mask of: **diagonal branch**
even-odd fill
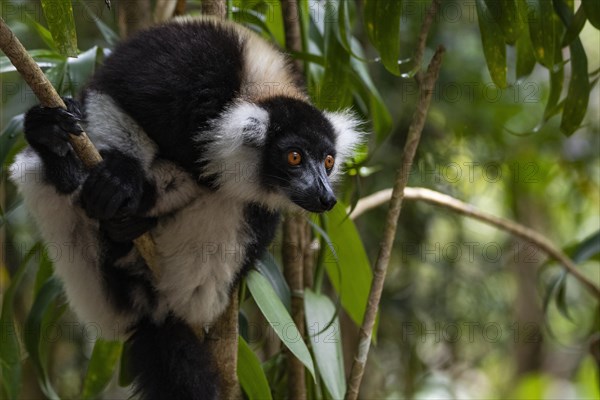
[[[548,239],[543,235],[529,228],[515,222],[486,213],[469,204],[448,195],[424,188],[407,187],[404,191],[404,198],[410,200],[420,200],[430,204],[440,206],[496,227],[531,243],[543,251],[550,257],[561,264],[584,286],[597,298],[600,299],[600,288],[580,272],[572,260]],[[353,220],[365,212],[386,203],[391,199],[392,189],[385,189],[368,196],[359,201],[350,216]]]

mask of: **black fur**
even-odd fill
[[[109,237],[105,236],[101,240],[103,244],[103,253],[101,261],[102,265],[101,271],[104,289],[108,299],[117,310],[125,311],[135,308],[136,299],[138,304],[149,304],[149,309],[137,310],[141,313],[149,312],[156,304],[156,294],[152,280],[151,272],[147,265],[140,259],[130,263],[117,263],[121,258],[126,256],[133,248],[133,242],[120,243],[112,241]],[[140,301],[136,296],[142,296],[146,302]]]
[[[116,150],[100,152],[104,160],[92,170],[83,185],[81,195],[82,206],[90,218],[104,220],[126,215],[139,214],[151,208],[155,200],[155,190],[153,184],[146,179],[146,174],[139,161]]]
[[[109,94],[127,114],[131,116],[160,147],[160,156],[183,166],[192,171],[198,171],[198,153],[202,151],[192,140],[191,133],[201,131],[209,119],[215,118],[236,95],[240,88],[242,69],[242,48],[237,35],[230,28],[204,23],[188,23],[184,24],[169,24],[141,32],[117,47],[95,76],[91,88]]]
[[[331,123],[314,107],[308,103],[293,99],[282,97],[274,97],[260,104],[269,112],[270,120],[267,136],[267,140],[264,146],[260,176],[265,187],[285,191],[289,198],[298,205],[307,210],[315,212],[329,211],[337,203],[328,179],[329,172],[324,165],[324,161],[328,154],[335,157],[335,134]],[[300,165],[292,166],[288,164],[287,156],[290,151],[296,151],[301,153],[302,161]]]
[[[143,400],[165,400],[169,399],[190,400],[209,400],[217,398],[217,376],[212,367],[214,365],[208,346],[210,342],[199,344],[196,336],[190,327],[179,319],[169,316],[162,324],[158,325],[148,320],[141,321],[135,328],[129,341],[133,371],[137,378],[135,382],[136,391],[143,396]]]
[[[280,214],[269,210],[257,204],[248,204],[244,212],[245,214],[245,220],[248,227],[251,227],[252,232],[248,232],[253,238],[246,249],[246,258],[242,268],[239,272],[236,280],[233,286],[253,267],[255,263],[263,254],[274,238],[276,233],[280,218]]]
[[[47,180],[63,193],[70,193],[81,186],[81,205],[89,217],[99,220],[99,242],[102,247],[101,274],[106,295],[115,308],[122,311],[135,310],[140,317],[129,340],[136,392],[145,400],[172,399],[188,400],[217,398],[217,380],[206,344],[199,344],[195,334],[185,322],[172,316],[159,323],[149,317],[158,301],[150,270],[140,258],[127,262],[123,260],[133,249],[132,240],[155,226],[158,219],[143,217],[157,201],[155,184],[148,179],[140,161],[116,149],[102,152],[103,162],[88,173],[84,172],[66,139],[66,132],[81,132],[78,122],[84,119],[76,103],[68,101],[68,112],[55,109],[34,108],[25,117],[26,138],[43,159]],[[194,177],[199,177],[203,166],[198,163],[211,137],[193,138],[208,128],[208,121],[217,117],[241,94],[243,50],[238,34],[229,27],[205,22],[201,23],[169,24],[139,33],[116,48],[93,79],[88,88],[109,95],[124,112],[133,118],[158,147],[157,158],[166,159],[181,166]],[[335,203],[323,164],[326,155],[335,155],[335,137],[333,128],[323,114],[306,102],[283,97],[275,97],[259,104],[269,112],[269,125],[265,144],[249,141],[247,145],[262,149],[259,184],[272,190],[283,190],[291,200],[310,211],[329,210]],[[279,214],[257,204],[248,203],[244,210],[245,224],[241,227],[251,239],[233,285],[251,268],[273,239],[279,222]],[[292,149],[308,149],[301,167],[289,167],[286,154]],[[214,180],[203,177],[197,183],[217,190]],[[148,310],[135,309],[145,303]]]
[[[73,192],[81,183],[85,176],[80,161],[74,153],[68,141],[69,133],[78,134],[83,131],[79,123],[83,117],[78,103],[71,99],[63,99],[67,106],[67,110],[59,108],[47,108],[39,106],[34,107],[26,113],[24,123],[25,136],[30,145],[36,150],[44,162],[44,179],[55,187],[61,193],[67,194]]]

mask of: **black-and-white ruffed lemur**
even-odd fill
[[[191,326],[212,324],[227,307],[231,288],[254,263],[275,236],[280,210],[297,206],[312,212],[328,211],[337,203],[331,184],[341,173],[341,168],[361,140],[357,119],[348,112],[320,112],[310,103],[285,55],[253,32],[233,23],[206,19],[182,19],[138,33],[117,46],[83,92],[80,103],[67,98],[67,109],[34,107],[25,115],[24,130],[30,146],[17,156],[12,179],[20,189],[45,241],[70,247],[69,256],[55,261],[55,274],[62,280],[70,304],[82,322],[93,323],[111,340],[116,333],[130,342],[134,387],[142,399],[209,399],[218,397],[217,381],[207,349],[198,342]],[[91,171],[86,171],[68,143],[67,135],[84,130],[103,155],[103,161]],[[160,276],[153,276],[131,241],[148,230],[155,242]]]

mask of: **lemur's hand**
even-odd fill
[[[26,113],[24,121],[24,128],[25,136],[30,145],[38,151],[43,152],[47,151],[54,154],[62,157],[66,156],[71,148],[68,140],[69,134],[80,134],[83,130],[79,124],[82,120],[82,115],[78,103],[72,99],[68,98],[64,98],[67,110],[60,108],[50,108],[38,106],[32,108]]]
[[[82,206],[90,218],[101,220],[107,220],[115,218],[129,217],[141,215],[151,207],[154,202],[155,194],[154,185],[146,180],[144,171],[138,161],[122,153],[115,151],[105,151],[101,153],[104,158],[102,162],[92,170],[83,185],[81,193]]]
[[[157,218],[145,217],[126,216],[124,217],[117,217],[110,219],[100,221],[100,229],[113,241],[122,243],[129,242],[155,227],[157,223]]]

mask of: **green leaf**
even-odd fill
[[[265,3],[266,8],[265,13],[265,22],[269,32],[271,33],[274,38],[276,42],[280,47],[285,48],[285,32],[281,7],[280,3],[274,3]]]
[[[516,76],[517,80],[527,76],[532,72],[534,67],[535,67],[536,61],[532,46],[530,37],[528,33],[520,35],[516,42],[516,52],[517,56],[516,65]]]
[[[317,99],[317,106],[322,109],[334,110],[334,111],[351,106],[352,96],[349,82],[350,78],[348,65],[350,61],[350,55],[343,47],[338,40],[335,33],[336,25],[330,21],[325,21],[325,34],[324,38],[325,44],[325,53],[324,51],[325,62],[324,75],[319,87]]]
[[[258,271],[251,270],[246,279],[246,283],[257,305],[266,319],[279,337],[286,346],[305,366],[310,372],[314,380],[315,376],[313,361],[298,329],[285,307],[266,278],[262,276]]]
[[[47,397],[51,399],[60,399],[52,387],[49,378],[47,360],[47,349],[50,343],[47,339],[49,326],[47,315],[56,315],[53,309],[55,305],[55,301],[62,292],[62,288],[58,280],[53,278],[49,280],[43,285],[35,299],[26,321],[24,339],[25,347],[29,353],[29,357],[36,369],[38,381],[42,390]]]
[[[316,293],[309,289],[305,289],[304,296],[305,312],[307,328],[315,359],[322,379],[331,397],[335,399],[339,399],[343,398],[346,391],[346,385],[342,344],[339,319],[336,315],[336,307],[327,296]],[[330,324],[334,316],[333,322]]]
[[[489,72],[494,83],[500,88],[507,88],[507,83],[506,76],[507,72],[506,51],[506,47],[502,31],[495,20],[492,18],[491,13],[487,6],[486,0],[476,0],[476,7],[483,48],[484,53]]]
[[[40,259],[38,263],[38,270],[36,274],[35,282],[34,287],[34,297],[38,295],[41,289],[53,275],[53,268],[52,263],[48,257],[46,247],[40,253]]]
[[[28,14],[26,14],[26,23],[33,28],[38,34],[38,35],[42,40],[48,47],[50,49],[56,52],[59,52],[58,47],[49,30],[47,29]]]
[[[67,71],[67,64],[66,59],[65,61],[57,63],[55,67],[49,69],[45,73],[48,79],[59,94],[63,94],[66,73]]]
[[[550,78],[550,91],[544,113],[544,121],[546,121],[552,117],[555,113],[556,108],[560,99],[560,96],[562,92],[565,72],[563,66],[562,52],[558,50],[555,54],[554,68],[549,70]],[[560,20],[555,22],[560,23]]]
[[[382,143],[388,136],[391,133],[393,124],[391,115],[375,84],[373,82],[365,63],[353,57],[350,61],[353,70],[351,76],[354,91],[358,94],[369,108],[368,113],[372,121],[377,143]],[[358,42],[355,38],[352,42],[353,50],[362,57],[362,50]]]
[[[329,249],[325,259],[325,267],[331,282],[341,299],[342,306],[347,312],[351,318],[359,327],[362,323],[372,282],[372,270],[362,242],[353,221],[346,216],[346,205],[339,201],[335,208],[327,214],[329,219],[329,229],[328,233],[337,254],[333,255]],[[336,256],[339,263],[339,270],[336,261]]]
[[[364,62],[370,62],[364,56],[354,51],[353,45],[354,39],[351,34],[351,24],[349,18],[350,12],[349,5],[351,4],[349,0],[340,0],[338,7],[338,28],[335,32],[340,43],[347,52],[351,55],[353,59],[357,59]]]
[[[552,69],[555,58],[556,31],[554,21],[554,10],[551,0],[518,0],[525,1],[524,7],[528,10],[526,15],[529,23],[529,32],[534,51],[534,54],[538,62],[547,68]]]
[[[238,339],[238,353],[237,374],[240,384],[249,400],[261,399],[268,400],[272,399],[271,393],[268,382],[259,360],[246,341],[240,336]]]
[[[581,39],[577,39],[570,44],[571,66],[571,77],[565,103],[560,127],[562,132],[569,136],[577,130],[582,122],[586,112],[589,98],[590,86],[587,70],[588,70],[587,56],[580,40]]]
[[[275,41],[275,38],[270,31],[268,26],[265,21],[265,16],[257,11],[238,8],[237,6],[232,9],[232,19],[237,23],[243,24],[249,26],[250,29],[258,30]]]
[[[575,263],[579,264],[600,254],[600,231],[598,231],[593,234],[589,236],[581,242],[564,250],[572,258]]]
[[[9,153],[12,147],[19,139],[23,133],[23,126],[24,114],[19,114],[11,119],[5,128],[0,135],[0,167],[4,167],[5,160]]]
[[[367,34],[371,42],[380,53],[383,64],[389,72],[397,76],[402,75],[399,68],[400,42],[400,26],[402,7],[402,0],[365,0],[364,5],[364,21]]]
[[[40,68],[49,68],[55,66],[59,61],[63,61],[65,58],[52,51],[45,49],[36,49],[32,50],[29,50],[28,53],[34,60]],[[12,72],[16,71],[16,69],[9,59],[5,56],[0,56],[0,74],[5,73]]]
[[[72,57],[77,57],[77,38],[71,0],[41,0],[44,15],[53,39],[57,46],[58,50],[62,55]]]
[[[256,264],[256,268],[269,282],[288,311],[291,311],[291,293],[288,285],[282,273],[280,268],[271,254],[266,252],[262,258]]]
[[[110,382],[113,375],[122,352],[122,342],[114,341],[109,341],[98,339],[95,343],[84,382],[81,397],[84,399],[93,399],[98,397],[104,389]]]
[[[119,35],[114,31],[107,25],[97,16],[95,14],[86,3],[86,1],[79,1],[79,5],[80,3],[92,19],[96,25],[96,26],[106,42],[113,47],[119,42]]]
[[[0,324],[3,333],[0,342],[0,379],[2,391],[0,393],[8,399],[13,400],[18,398],[21,387],[21,353],[19,343],[18,334],[15,326],[14,315],[14,303],[17,291],[30,266],[29,260],[38,252],[40,246],[39,242],[30,249],[21,262],[12,278],[11,282],[3,296],[2,303],[2,312],[0,316]]]
[[[521,34],[522,28],[522,24],[518,12],[515,0],[485,0],[486,5],[491,15],[501,29],[506,42],[510,44],[514,44]],[[485,20],[487,24],[489,21]]]
[[[66,89],[70,91],[71,95],[74,96],[81,92],[85,84],[89,81],[95,70],[96,66],[103,56],[102,49],[97,46],[95,46],[80,54],[77,58],[69,58],[68,61],[66,75],[68,79],[68,85]]]
[[[600,1],[596,0],[582,0],[582,6],[584,7],[586,16],[590,22],[595,28],[600,29]]]
[[[132,371],[130,343],[127,340],[123,345],[120,363],[118,382],[119,386],[123,387],[127,387],[133,383],[135,377]]]
[[[584,7],[581,5],[573,17],[569,19],[570,21],[568,25],[566,23],[567,29],[562,40],[562,46],[568,46],[578,37],[582,30],[585,25],[587,18]],[[562,15],[561,18],[564,23],[565,19]],[[558,11],[560,16],[560,12],[558,9]],[[568,8],[566,9],[570,12]]]

